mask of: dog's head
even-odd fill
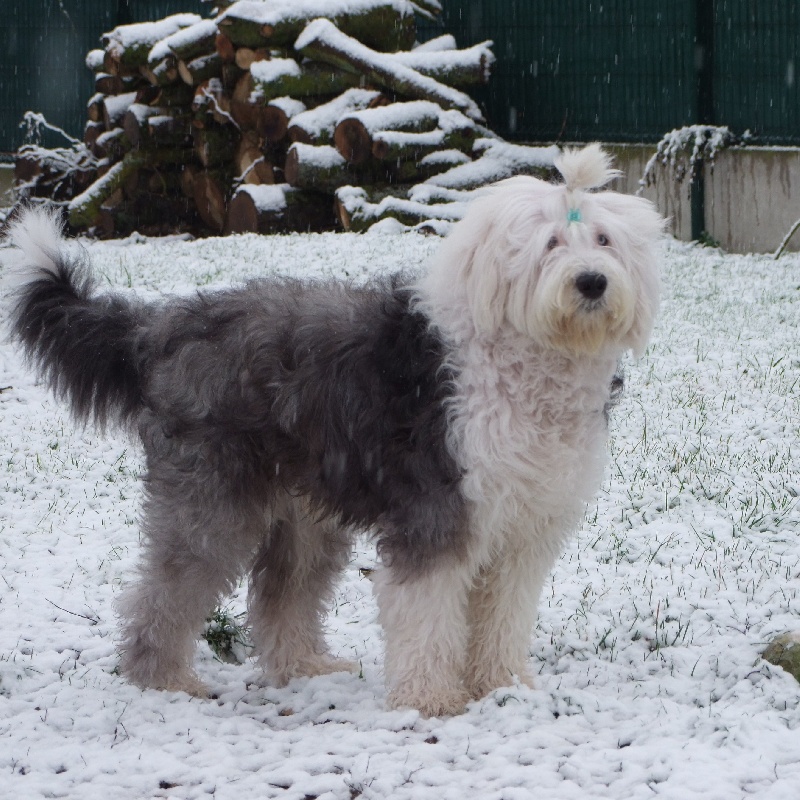
[[[564,151],[556,165],[565,182],[553,185],[525,175],[502,181],[472,203],[466,216],[454,229],[443,247],[441,266],[448,265],[449,279],[463,285],[476,331],[490,333],[506,325],[547,346],[573,354],[595,353],[608,346],[642,352],[648,340],[658,305],[659,285],[656,245],[665,223],[648,200],[610,191],[594,192],[618,174],[599,145],[590,145],[582,149]]]

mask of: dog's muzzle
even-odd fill
[[[592,271],[588,271],[582,273],[575,278],[575,286],[580,293],[588,300],[596,301],[604,294],[608,283],[606,276],[601,273]]]

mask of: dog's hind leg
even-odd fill
[[[122,619],[121,672],[132,682],[141,687],[159,688],[204,696],[208,692],[193,671],[191,664],[195,643],[205,621],[222,595],[231,589],[255,544],[259,533],[252,516],[245,513],[240,505],[214,488],[210,480],[157,480],[151,472],[143,519],[144,549],[137,582],[124,592],[117,606]]]
[[[281,687],[294,677],[310,676],[346,671],[357,671],[357,664],[330,655],[324,636],[323,621],[333,596],[334,582],[346,565],[351,549],[351,536],[332,520],[316,520],[302,502],[287,497],[279,502],[274,510],[270,529],[256,557],[252,570],[249,601],[249,613],[252,636],[268,681]]]

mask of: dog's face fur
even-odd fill
[[[446,259],[460,265],[460,282],[466,292],[476,329],[489,336],[506,324],[546,347],[574,355],[597,353],[606,349],[644,351],[658,305],[659,282],[654,245],[662,232],[663,221],[648,200],[607,191],[593,193],[586,190],[616,176],[602,154],[590,147],[578,152],[567,151],[559,165],[568,183],[553,184],[522,175],[502,182],[472,204],[458,234],[445,244]],[[586,175],[586,162],[592,158],[594,173]]]

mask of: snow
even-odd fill
[[[284,184],[282,185],[243,185],[237,191],[237,193],[244,192],[250,195],[257,209],[267,212],[279,212],[286,208],[286,204],[285,192],[291,188]]]
[[[365,190],[347,186],[344,193],[337,191],[337,196],[351,215],[357,214],[366,218],[372,217],[377,218],[387,213],[393,216],[395,214],[417,216],[424,220],[428,218],[449,222],[457,221],[463,217],[466,207],[459,204],[450,203],[442,204],[426,204],[413,200],[391,196],[384,197],[377,203],[369,203]]]
[[[271,100],[268,105],[278,108],[284,112],[289,120],[306,111],[306,105],[300,100],[286,96]]]
[[[285,77],[299,77],[301,74],[301,69],[297,62],[291,58],[272,58],[272,59],[253,62],[250,69],[253,80],[257,83],[269,83]]]
[[[414,52],[419,53],[431,53],[457,49],[457,43],[455,37],[451,34],[445,34],[431,39],[426,42],[417,44],[414,48]]]
[[[758,657],[772,636],[800,627],[800,507],[798,292],[799,257],[735,256],[672,242],[666,247],[663,306],[649,350],[638,363],[625,363],[627,389],[612,418],[608,476],[579,533],[565,550],[546,586],[530,653],[539,688],[509,687],[471,704],[461,717],[424,720],[414,711],[386,711],[381,672],[383,649],[369,580],[359,569],[374,565],[373,547],[362,542],[337,590],[328,625],[333,652],[360,661],[363,674],[297,679],[284,689],[255,687],[255,665],[220,663],[203,643],[195,664],[217,697],[213,700],[135,689],[116,675],[114,597],[133,576],[138,550],[141,450],[122,436],[77,429],[8,345],[0,351],[0,576],[0,763],[7,797],[136,800],[151,798],[378,800],[647,800],[795,800],[800,794],[800,693],[796,681]],[[162,293],[212,289],[267,273],[360,280],[377,270],[416,269],[440,244],[429,236],[327,235],[239,236],[192,241],[142,238],[83,244],[104,286],[154,299]],[[242,613],[246,589],[242,585],[227,602],[233,615]]]
[[[301,143],[294,143],[290,146],[289,151],[296,150],[300,163],[312,164],[321,169],[334,169],[339,167],[344,168],[347,164],[346,160],[333,146],[327,145],[320,145],[318,146]]]
[[[478,63],[482,63],[484,69],[483,76],[484,81],[488,81],[492,66],[496,59],[490,48],[494,45],[491,39],[462,50],[426,50],[419,47],[407,52],[390,53],[391,59],[413,69],[436,73],[442,71],[459,68],[468,69]]]
[[[90,71],[97,72],[103,67],[105,52],[101,49],[93,49],[86,54],[85,61],[85,65]]]
[[[135,103],[137,92],[131,92],[117,95],[104,96],[103,100],[109,120],[115,123],[119,122],[126,111],[134,105],[142,105]]]
[[[307,19],[318,17],[333,17],[344,14],[358,14],[378,6],[392,6],[404,16],[412,15],[413,11],[410,3],[405,0],[272,0],[265,2],[258,0],[240,0],[227,8],[217,19],[217,23],[228,17],[251,20],[264,25],[276,25],[286,20]]]
[[[423,146],[429,146],[434,147],[442,144],[444,140],[444,132],[438,129],[428,131],[416,132],[389,130],[379,130],[373,137],[373,142],[378,141],[391,145],[406,147]]]
[[[423,157],[419,162],[420,166],[424,166],[437,164],[443,164],[458,165],[471,163],[470,158],[461,151],[453,149],[447,149],[433,152]]]

